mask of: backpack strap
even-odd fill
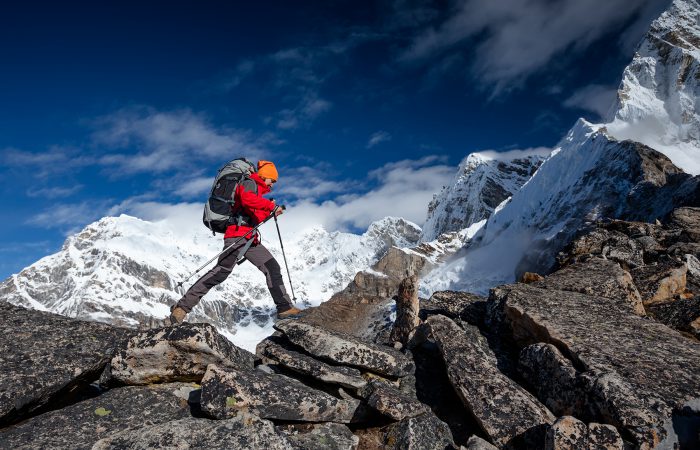
[[[241,205],[234,203],[231,218],[231,222],[239,226],[245,225],[246,226],[253,226],[252,221],[249,215],[245,214]],[[253,179],[246,175],[240,182],[239,184],[243,189],[248,191],[253,192],[257,195],[258,191],[258,187],[257,183]]]

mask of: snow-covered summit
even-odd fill
[[[423,242],[431,241],[445,233],[459,231],[487,218],[494,212],[495,208],[519,189],[533,174],[549,152],[548,148],[522,151],[513,151],[504,153],[488,152],[478,152],[470,154],[461,162],[454,178],[437,194],[433,198],[428,207],[428,213],[421,238]]]
[[[643,143],[665,154],[678,166],[693,175],[700,174],[700,116],[698,112],[698,100],[700,94],[700,4],[697,0],[675,0],[667,10],[653,23],[641,43],[632,61],[625,70],[618,93],[618,99],[612,110],[613,120],[607,126],[608,132],[617,139],[629,139]]]

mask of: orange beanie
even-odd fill
[[[272,162],[262,160],[258,162],[258,175],[263,179],[269,178],[276,182],[278,179],[278,172],[275,166]]]

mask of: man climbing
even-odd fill
[[[302,312],[293,305],[285,288],[280,266],[265,246],[260,241],[257,232],[251,232],[254,227],[273,213],[277,216],[283,213],[283,208],[276,206],[274,201],[262,197],[271,191],[271,187],[278,179],[278,172],[274,164],[268,161],[258,161],[258,172],[250,174],[236,187],[232,224],[227,227],[224,236],[224,249],[242,237],[239,243],[220,256],[215,267],[198,279],[171,310],[170,320],[171,324],[179,324],[183,322],[186,314],[190,312],[210,289],[224,281],[232,271],[240,257],[244,257],[253,264],[265,275],[269,291],[276,305],[278,318],[286,318]]]

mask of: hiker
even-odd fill
[[[259,161],[257,173],[250,173],[236,188],[232,219],[224,234],[224,248],[234,243],[237,239],[241,239],[239,243],[220,256],[215,267],[198,279],[171,310],[170,320],[171,324],[181,324],[185,317],[211,288],[221,283],[229,276],[239,259],[243,257],[252,263],[265,275],[268,288],[276,306],[278,318],[285,318],[302,312],[293,305],[285,288],[280,266],[265,246],[261,243],[257,232],[250,233],[254,226],[260,223],[272,213],[278,216],[284,212],[282,208],[276,206],[274,201],[262,197],[271,191],[271,187],[278,179],[278,172],[274,164],[268,161]]]

